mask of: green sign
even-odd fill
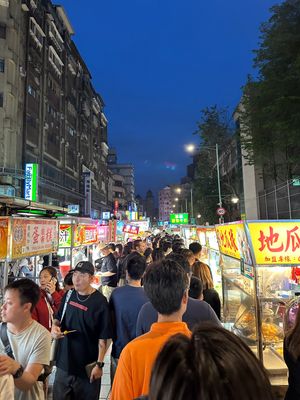
[[[300,177],[296,177],[298,178],[293,178],[292,181],[292,186],[300,186]]]
[[[187,213],[180,213],[176,214],[170,214],[170,223],[173,224],[188,224],[189,220],[189,214]]]
[[[24,187],[25,196],[24,196],[26,200],[36,201],[37,199],[38,185],[38,164],[34,163],[27,163],[25,166],[25,189]]]

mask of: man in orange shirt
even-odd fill
[[[112,391],[111,400],[131,400],[140,396],[148,394],[152,366],[160,350],[168,339],[175,334],[180,333],[190,336],[190,332],[186,324],[182,322],[182,315],[185,313],[188,299],[189,280],[187,275],[183,268],[175,261],[168,259],[150,265],[147,269],[144,278],[144,289],[153,306],[158,311],[158,322],[152,324],[150,332],[143,335],[130,342],[122,351],[113,384]]]

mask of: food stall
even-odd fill
[[[2,289],[6,286],[8,279],[9,263],[16,261],[23,258],[28,258],[50,254],[57,251],[58,249],[59,225],[57,220],[53,219],[34,218],[14,217],[0,217],[0,260],[4,265],[2,279]],[[33,276],[36,277],[37,273],[36,268],[38,263],[34,262],[34,271]]]
[[[59,250],[58,254],[63,260],[60,264],[60,271],[63,277],[64,277],[68,270],[74,267],[76,263],[84,259],[86,260],[91,259],[92,246],[98,242],[98,234],[97,221],[87,218],[76,218],[72,217],[68,218],[59,219]]]
[[[215,226],[221,254],[220,262],[222,270],[223,290],[223,311],[225,327],[232,330],[246,342],[262,361],[269,374],[272,385],[278,388],[284,388],[287,384],[287,368],[283,359],[283,341],[285,330],[293,323],[298,306],[298,295],[300,291],[298,275],[300,262],[300,221],[248,221]]]

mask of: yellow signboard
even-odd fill
[[[245,231],[243,223],[237,223],[233,224],[216,225],[216,230],[219,247],[221,253],[237,259],[243,259],[246,264],[252,265],[252,262],[250,250]]]
[[[274,222],[270,221],[268,222],[253,222],[248,223],[248,226],[250,234],[255,257],[257,265],[262,265],[271,264],[275,265],[290,264],[300,264],[300,221],[288,222]]]
[[[8,217],[1,217],[0,220],[0,258],[1,260],[6,258],[7,257],[8,243]]]

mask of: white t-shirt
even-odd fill
[[[14,400],[14,381],[12,375],[8,374],[6,375],[0,376],[0,400]]]
[[[50,359],[51,336],[47,329],[34,320],[31,325],[25,330],[18,334],[12,334],[11,332],[7,331],[9,339],[15,359],[22,365],[24,369],[30,364],[36,363],[38,364],[49,365]],[[44,399],[43,384],[42,382],[36,382],[30,390],[26,391],[21,391],[15,388],[15,400],[39,400]],[[2,341],[0,339],[0,354],[6,354]]]

